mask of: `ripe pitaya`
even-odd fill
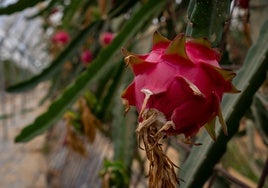
[[[115,34],[114,36],[114,33],[108,32],[103,32],[105,33],[101,33],[99,39],[100,44],[105,47],[106,46],[110,44],[114,38]]]
[[[231,81],[235,73],[221,69],[219,63],[220,55],[217,50],[211,48],[210,44],[206,39],[200,38],[199,39],[187,38],[181,33],[172,41],[165,38],[156,32],[153,38],[153,46],[150,53],[143,55],[134,54],[123,49],[122,51],[127,65],[130,66],[135,76],[134,80],[123,93],[122,96],[128,110],[129,105],[136,106],[139,116],[139,124],[137,130],[139,138],[143,140],[144,145],[150,164],[150,169],[149,173],[150,177],[149,182],[150,187],[176,187],[178,180],[174,171],[174,165],[162,151],[159,140],[168,135],[184,134],[187,139],[195,135],[204,124],[214,140],[216,137],[214,129],[217,115],[225,133],[227,134],[227,129],[220,108],[220,103],[224,92],[233,93],[238,92],[232,84]]]
[[[51,39],[53,43],[62,45],[67,44],[70,40],[70,36],[68,32],[63,30],[60,30],[55,33],[54,34]]]
[[[237,6],[244,9],[249,9],[249,5],[250,1],[249,3],[250,0],[238,0],[236,1],[235,1]]]
[[[88,66],[88,65],[93,59],[93,55],[91,51],[89,50],[84,50],[80,55],[80,59],[83,64],[83,65]]]

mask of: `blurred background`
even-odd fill
[[[150,50],[153,32],[157,30],[167,38],[172,39],[179,33],[185,33],[189,19],[195,0],[172,0],[156,2],[144,0],[108,0],[34,0],[30,2],[26,0],[0,0],[0,153],[0,187],[9,188],[78,187],[147,187],[148,164],[144,152],[139,149],[135,132],[137,115],[135,109],[131,109],[129,113],[124,114],[124,107],[120,98],[121,93],[131,81],[133,77],[131,71],[125,67],[120,48],[124,47],[136,53],[146,53]],[[264,76],[253,88],[246,79],[239,82],[251,87],[254,93],[240,100],[249,100],[250,106],[232,104],[229,109],[241,109],[244,113],[238,117],[237,129],[228,139],[226,148],[219,148],[221,156],[210,164],[213,168],[203,179],[199,187],[268,187],[268,181],[266,177],[268,170],[268,80]],[[248,77],[260,74],[253,68],[266,61],[268,45],[259,45],[268,35],[264,32],[259,32],[268,18],[268,0],[233,0],[221,13],[226,15],[217,17],[222,23],[208,26],[215,30],[221,30],[222,35],[213,45],[222,52],[221,67],[238,72],[245,66],[253,71],[247,73]],[[188,169],[183,167],[191,158],[192,147],[182,142],[182,137],[170,137],[163,146],[174,163],[181,167],[178,171],[186,174]],[[196,139],[209,136],[201,130]],[[261,48],[264,52],[249,50],[254,46]],[[236,85],[243,93],[244,85]],[[196,167],[198,171],[205,167]],[[210,41],[215,36],[211,34]],[[251,57],[261,57],[252,60]],[[212,146],[214,141],[208,141]]]

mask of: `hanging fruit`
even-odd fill
[[[192,38],[186,38],[183,34],[179,34],[173,41],[168,40],[156,32],[154,35],[152,49],[150,53],[143,55],[134,54],[123,49],[123,54],[125,57],[125,62],[132,70],[135,76],[134,80],[122,94],[122,97],[128,111],[130,104],[136,107],[139,114],[139,124],[137,130],[139,137],[143,142],[147,156],[150,162],[149,181],[150,186],[163,187],[161,186],[173,187],[178,183],[178,179],[174,170],[174,165],[162,151],[159,141],[167,135],[172,135],[183,134],[188,140],[196,134],[201,127],[205,126],[213,139],[216,140],[215,127],[215,120],[217,116],[223,128],[224,133],[227,134],[227,128],[220,109],[220,104],[224,93],[235,93],[240,92],[230,83],[235,75],[232,71],[223,70],[219,65],[220,55],[218,51],[212,48],[210,43],[206,39],[200,38],[196,39]]]

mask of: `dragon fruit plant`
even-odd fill
[[[235,93],[240,92],[230,83],[236,74],[231,71],[224,70],[219,66],[220,54],[217,50],[212,48],[210,42],[204,38],[188,38],[180,33],[172,42],[156,32],[154,33],[152,50],[148,54],[140,55],[134,54],[123,48],[122,52],[125,57],[125,62],[132,70],[135,76],[133,81],[122,94],[123,101],[126,106],[126,111],[128,111],[130,105],[135,106],[139,114],[137,132],[139,139],[139,145],[142,141],[149,163],[149,187],[176,187],[180,181],[175,172],[176,165],[166,156],[161,147],[161,141],[165,136],[183,134],[187,142],[204,126],[212,138],[216,140],[215,125],[215,119],[218,118],[225,134],[227,134],[227,128],[220,108],[220,104],[224,93]]]

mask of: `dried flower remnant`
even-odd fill
[[[92,113],[85,97],[80,97],[78,101],[77,102],[77,107],[75,111],[69,111],[64,114],[64,118],[66,122],[67,133],[66,134],[65,144],[75,151],[79,153],[83,156],[87,156],[88,152],[87,153],[86,145],[89,143],[94,143],[97,132],[97,127],[99,127],[101,123]]]
[[[165,38],[156,32],[153,38],[153,43],[152,50],[148,54],[140,55],[134,54],[124,49],[121,51],[125,57],[125,62],[132,70],[135,76],[133,81],[121,95],[128,111],[130,105],[136,106],[139,116],[139,124],[137,130],[139,141],[143,143],[148,158],[150,163],[149,174],[149,187],[175,187],[179,181],[176,175],[173,162],[168,158],[162,150],[160,141],[167,135],[173,135],[184,134],[185,138],[188,140],[196,134],[201,127],[205,126],[212,139],[216,140],[215,125],[215,120],[217,116],[226,135],[227,133],[227,128],[222,115],[220,107],[220,103],[222,99],[223,93],[235,93],[240,92],[232,85],[231,81],[235,75],[235,73],[221,69],[219,63],[220,55],[217,50],[213,49],[208,41],[202,38],[195,39],[191,38],[186,38],[183,34],[179,34],[175,39],[171,41]]]
[[[79,106],[81,113],[81,122],[83,126],[83,133],[86,137],[88,142],[91,143],[93,143],[95,139],[97,130],[95,129],[100,126],[101,123],[100,122],[92,113],[89,107],[85,98],[81,97],[78,102],[79,102]]]
[[[66,114],[65,116],[67,132],[66,133],[66,137],[64,142],[69,148],[85,157],[87,156],[87,152],[86,148],[85,143],[82,137],[79,136],[79,135],[72,125],[72,117],[70,115]]]

